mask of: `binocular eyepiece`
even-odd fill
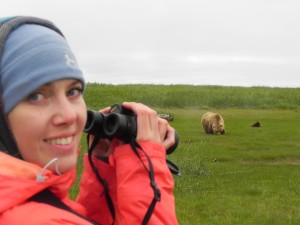
[[[123,107],[119,104],[112,105],[109,113],[107,114],[91,110],[87,110],[87,121],[83,132],[104,138],[110,139],[114,138],[118,138],[125,142],[129,142],[132,137],[136,137],[137,133],[137,124],[136,117],[132,111],[127,109]],[[166,153],[171,154],[177,147],[179,140],[179,135],[175,130],[175,144],[168,149]]]

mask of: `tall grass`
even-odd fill
[[[155,108],[158,112],[172,114],[175,120],[170,123],[180,133],[180,144],[174,153],[168,156],[170,160],[178,165],[182,173],[180,177],[174,175],[176,204],[178,219],[181,225],[196,225],[200,224],[213,225],[217,224],[228,225],[258,224],[273,225],[300,224],[300,128],[300,117],[299,113],[300,99],[300,88],[279,88],[257,87],[250,88],[238,87],[177,85],[164,86],[156,85],[116,85],[88,84],[85,97],[88,107],[95,109],[125,101],[135,101],[142,102]],[[205,134],[200,124],[200,116],[207,111],[215,111],[220,112],[225,121],[226,135],[209,135]],[[250,126],[258,120],[261,124],[261,128],[254,128]],[[76,184],[71,194],[75,196],[78,190]],[[79,176],[82,169],[79,165]]]
[[[182,108],[194,108],[198,109],[221,108],[235,108],[278,109],[298,109],[300,106],[300,88],[280,88],[258,87],[236,87],[214,86],[171,85],[118,85],[96,84],[88,84],[86,92],[88,106],[91,108],[97,108],[103,106],[107,106],[117,102],[128,101],[133,101],[142,102],[153,107]]]

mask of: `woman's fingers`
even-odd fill
[[[176,142],[174,137],[175,133],[174,129],[170,126],[166,120],[158,117],[157,112],[147,106],[140,103],[130,102],[124,102],[123,105],[126,108],[132,111],[136,114],[137,120],[137,138],[136,136],[137,141],[150,141],[162,144],[165,148],[169,148],[171,146]]]

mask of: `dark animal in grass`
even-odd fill
[[[225,134],[225,126],[224,121],[222,117],[219,113],[208,112],[204,114],[203,114],[201,118],[201,123],[206,134]]]
[[[250,127],[261,127],[260,122],[255,122],[257,123],[255,123]]]

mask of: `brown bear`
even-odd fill
[[[219,113],[208,112],[204,114],[203,114],[201,118],[201,122],[205,133],[210,134],[225,134],[225,126],[224,121],[222,117]]]

